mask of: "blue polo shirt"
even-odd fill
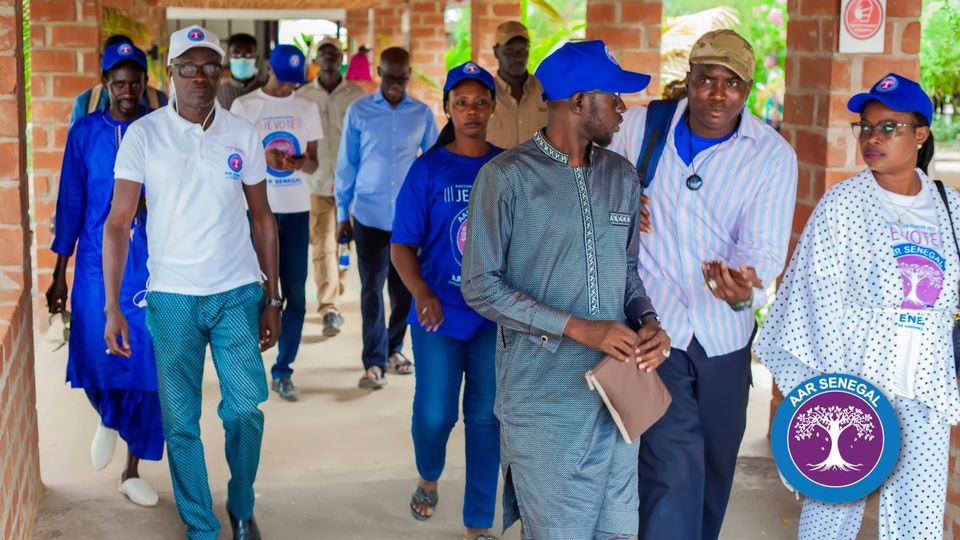
[[[442,304],[444,319],[438,330],[438,334],[457,339],[470,339],[479,331],[492,327],[493,323],[483,318],[469,307],[464,300],[460,288],[462,258],[467,230],[467,218],[469,198],[475,179],[481,167],[503,150],[495,147],[484,157],[467,157],[454,154],[442,146],[430,150],[414,161],[398,194],[391,242],[416,246],[419,250],[418,256],[424,280]],[[415,300],[407,320],[412,325],[419,325]]]

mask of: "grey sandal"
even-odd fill
[[[426,521],[430,519],[433,514],[427,515],[421,514],[417,511],[417,507],[421,505],[426,504],[431,510],[435,509],[439,501],[438,492],[434,491],[429,491],[429,492],[418,486],[411,497],[410,506],[412,516],[419,521]]]
[[[413,373],[414,367],[413,362],[406,357],[401,351],[390,355],[387,362],[387,371],[392,374],[401,375],[409,375]]]
[[[360,379],[358,385],[359,388],[377,390],[383,388],[388,382],[381,369],[380,372],[375,374],[376,376],[372,378],[367,376],[366,372]]]
[[[482,534],[473,538],[472,540],[500,540],[497,537],[489,534]],[[463,536],[463,540],[471,540],[471,539],[466,536]]]

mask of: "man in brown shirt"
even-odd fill
[[[257,42],[252,35],[241,33],[231,35],[228,41],[229,66],[230,72],[229,76],[223,77],[217,91],[217,100],[223,108],[229,110],[234,100],[259,88],[265,83],[266,79],[259,76]]]
[[[530,40],[527,28],[519,22],[509,21],[502,24],[497,28],[494,52],[499,64],[495,79],[497,88],[496,97],[496,109],[489,122],[487,133],[487,140],[498,147],[507,149],[526,141],[538,130],[547,124],[547,108],[542,99],[543,90],[539,81],[527,69],[529,54]]]
[[[338,334],[343,321],[337,301],[344,290],[344,272],[339,271],[336,209],[334,194],[334,178],[337,158],[346,110],[351,103],[369,94],[355,83],[343,79],[340,70],[343,54],[340,43],[334,38],[325,38],[319,45],[317,55],[320,70],[317,78],[298,89],[297,94],[318,104],[324,137],[318,142],[317,155],[319,166],[315,173],[306,178],[311,191],[311,242],[313,249],[314,274],[318,291],[318,310],[323,318],[323,332],[326,337],[332,337]]]

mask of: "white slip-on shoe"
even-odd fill
[[[91,463],[94,470],[98,471],[103,469],[109,464],[113,457],[118,437],[118,432],[99,423],[91,444]]]
[[[131,501],[139,506],[152,507],[156,505],[159,499],[158,495],[146,481],[140,478],[129,478],[120,484],[118,490],[126,496]]]

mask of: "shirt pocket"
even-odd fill
[[[248,153],[238,148],[217,143],[211,143],[207,146],[204,166],[210,179],[221,182],[241,184],[241,179],[250,165]]]

